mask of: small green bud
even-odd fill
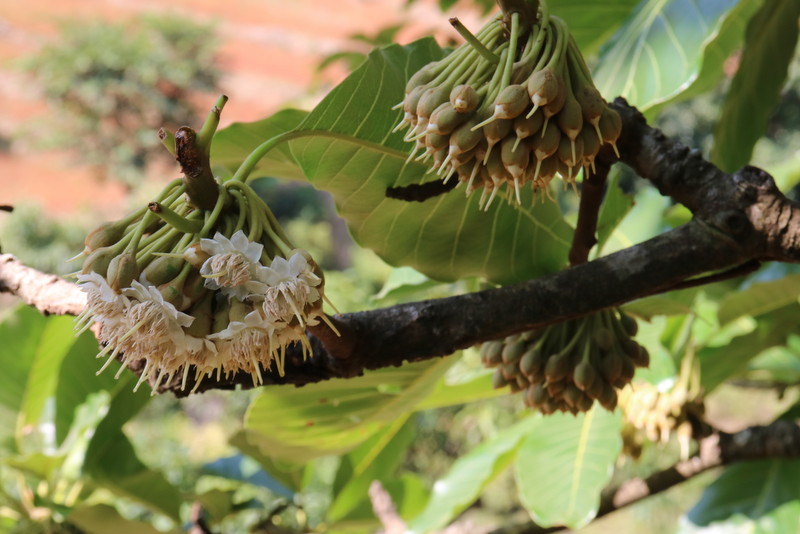
[[[180,272],[186,263],[182,258],[170,256],[158,256],[148,265],[143,269],[143,273],[147,281],[155,285],[160,285],[168,282],[174,279]]]
[[[549,358],[545,367],[545,376],[548,382],[557,382],[567,377],[572,370],[571,359],[571,355],[568,353],[558,353],[553,355]]]
[[[405,88],[405,93],[409,94],[415,89],[425,85],[434,79],[436,74],[432,63],[424,67],[411,76],[407,82]]]
[[[426,131],[444,135],[448,135],[465,122],[468,118],[467,114],[457,112],[449,101],[438,106],[431,115],[427,124]]]
[[[475,110],[480,103],[480,98],[475,89],[471,86],[466,84],[456,85],[452,90],[450,94],[450,102],[454,110],[459,113],[469,113]]]
[[[489,341],[482,344],[480,348],[480,354],[483,364],[488,367],[494,367],[502,362],[502,353],[504,345],[501,341]]]
[[[86,274],[90,272],[94,272],[104,277],[106,277],[110,263],[117,255],[113,249],[109,247],[103,247],[95,250],[85,259],[80,273]]]
[[[582,391],[587,391],[598,378],[596,369],[594,367],[589,361],[581,361],[576,367],[573,373],[573,378],[576,386]]]
[[[122,289],[129,287],[133,280],[137,279],[139,275],[139,271],[135,256],[132,252],[124,252],[111,260],[108,266],[107,278],[109,285],[115,292],[120,293]]]
[[[526,345],[521,339],[516,339],[515,341],[505,344],[502,353],[502,359],[504,364],[517,364],[525,351]]]
[[[526,85],[510,85],[501,90],[496,99],[493,116],[499,119],[513,119],[520,115],[527,107],[529,103]]]
[[[124,235],[127,226],[118,221],[106,223],[98,227],[88,234],[84,241],[85,247],[84,253],[89,253],[100,248],[112,246],[118,242]]]
[[[635,319],[629,315],[623,312],[620,312],[620,322],[623,328],[628,335],[632,337],[638,333],[638,325]]]
[[[432,87],[425,90],[420,97],[417,107],[416,113],[418,118],[427,120],[438,107],[442,104],[449,101],[449,95],[447,90],[443,87]]]

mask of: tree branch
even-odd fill
[[[733,434],[717,431],[699,441],[699,452],[687,460],[681,461],[667,469],[654,473],[648,477],[631,479],[605,493],[603,497],[596,517],[601,517],[646,498],[669,489],[710,469],[749,460],[787,458],[800,458],[800,426],[791,421],[779,420],[765,426],[754,426]],[[566,530],[564,526],[546,528],[530,523],[505,527],[495,530],[490,534],[541,534]]]
[[[32,306],[45,315],[78,315],[83,309],[86,302],[85,295],[79,290],[77,286],[57,276],[40,272],[23,264],[11,254],[0,254],[0,293],[10,293],[19,297],[28,305]]]
[[[264,372],[264,384],[306,384],[334,378],[351,378],[369,370],[440,357],[481,342],[581,316],[673,288],[693,278],[712,272],[723,271],[754,261],[774,260],[800,262],[800,209],[780,193],[768,173],[748,166],[733,174],[725,174],[694,152],[647,125],[641,114],[619,98],[612,104],[622,117],[624,131],[618,142],[622,160],[662,191],[687,206],[696,215],[689,223],[625,250],[538,279],[511,286],[452,297],[398,305],[387,308],[338,316],[335,321],[343,336],[336,339],[323,325],[310,330],[313,356],[304,361],[299,345],[287,350],[285,376]],[[252,377],[245,372],[228,378],[204,380],[198,391],[252,386]],[[42,310],[52,313],[77,313],[76,305],[59,307],[59,295],[38,298]],[[10,273],[0,265],[0,289],[22,295],[26,284],[3,282]],[[182,397],[192,388],[191,382],[183,393],[177,381],[161,387]]]

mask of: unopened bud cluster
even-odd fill
[[[101,226],[86,237],[82,268],[77,276],[81,288],[87,293],[87,306],[77,320],[76,329],[83,330],[99,322],[99,338],[105,346],[97,356],[109,358],[100,372],[116,358],[125,364],[144,361],[138,385],[150,378],[155,392],[161,384],[175,383],[186,389],[190,375],[196,389],[206,376],[229,377],[242,371],[251,375],[254,386],[263,382],[262,370],[273,369],[283,375],[286,346],[300,342],[304,355],[311,351],[305,328],[329,320],[322,310],[324,283],[322,271],[306,251],[295,249],[262,199],[244,181],[211,182],[217,190],[212,209],[198,209],[187,196],[187,185],[180,179],[169,184],[154,202],[121,220]]]
[[[618,401],[618,391],[632,381],[636,367],[648,367],[649,356],[646,350],[632,339],[638,329],[635,320],[621,311],[609,309],[592,315],[508,337],[503,340],[483,343],[479,351],[484,365],[495,368],[493,383],[495,388],[509,386],[513,392],[523,391],[525,404],[545,414],[560,411],[574,413],[589,411],[596,399],[605,409],[614,410]]]
[[[453,176],[466,185],[467,195],[482,187],[481,208],[487,209],[498,192],[505,184],[508,201],[513,197],[520,203],[520,188],[528,182],[543,195],[549,195],[549,183],[557,174],[572,185],[582,167],[589,171],[601,146],[608,142],[614,149],[621,130],[619,114],[609,107],[594,85],[588,68],[564,21],[549,14],[546,2],[542,0],[536,13],[500,13],[469,40],[443,59],[429,64],[412,76],[407,83],[404,100],[398,106],[405,114],[395,130],[409,128],[404,140],[416,143],[409,159],[431,162],[431,169],[447,181]]]

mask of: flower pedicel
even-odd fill
[[[98,356],[108,358],[98,374],[119,356],[123,363],[118,374],[130,363],[141,360],[145,363],[135,389],[152,377],[154,391],[176,379],[184,390],[192,377],[194,392],[206,376],[228,377],[242,371],[251,375],[254,386],[263,383],[262,370],[274,369],[283,376],[286,346],[300,342],[305,357],[312,351],[304,329],[322,321],[337,331],[322,310],[325,283],[322,271],[307,252],[294,248],[268,207],[245,182],[232,179],[218,183],[209,172],[208,148],[225,99],[221,97],[199,135],[185,127],[184,138],[163,134],[168,141],[176,140],[173,153],[182,151],[181,139],[189,138],[189,148],[204,157],[205,189],[197,191],[197,181],[182,178],[169,183],[154,202],[121,220],[101,226],[86,238],[82,269],[77,276],[80,287],[87,293],[87,306],[75,323],[80,332],[99,322],[99,338],[104,345]]]

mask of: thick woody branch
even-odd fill
[[[605,493],[600,505],[597,517],[601,517],[646,498],[669,489],[685,481],[711,469],[747,460],[789,458],[800,458],[800,426],[791,421],[779,420],[765,426],[754,426],[732,434],[718,431],[700,441],[697,454],[666,469],[655,473],[646,478],[631,479]],[[492,534],[540,534],[565,530],[561,527],[544,528],[532,523],[517,525],[495,530]]]
[[[640,113],[620,99],[613,104],[623,119],[623,134],[619,141],[621,159],[658,188],[693,210],[695,217],[690,223],[620,252],[566,269],[556,274],[512,286],[441,299],[404,304],[383,309],[347,314],[334,319],[343,336],[333,336],[325,325],[310,330],[313,356],[303,362],[300,346],[288,349],[285,376],[264,372],[265,384],[306,384],[329,379],[355,377],[368,370],[444,356],[477,343],[573,318],[691,283],[696,277],[721,272],[727,277],[731,269],[765,260],[800,262],[800,210],[780,193],[769,175],[751,166],[727,175],[679,143],[648,126]],[[251,375],[242,373],[228,378],[204,380],[198,391],[252,386]],[[0,288],[16,293],[22,289],[18,283],[2,282],[8,275],[0,267]],[[175,383],[162,386],[184,396]],[[54,314],[56,308],[40,307]]]
[[[11,293],[22,299],[26,304],[34,307],[45,315],[76,315],[82,311],[86,302],[85,295],[79,290],[77,286],[55,275],[46,274],[24,265],[11,254],[0,254],[0,293]]]

